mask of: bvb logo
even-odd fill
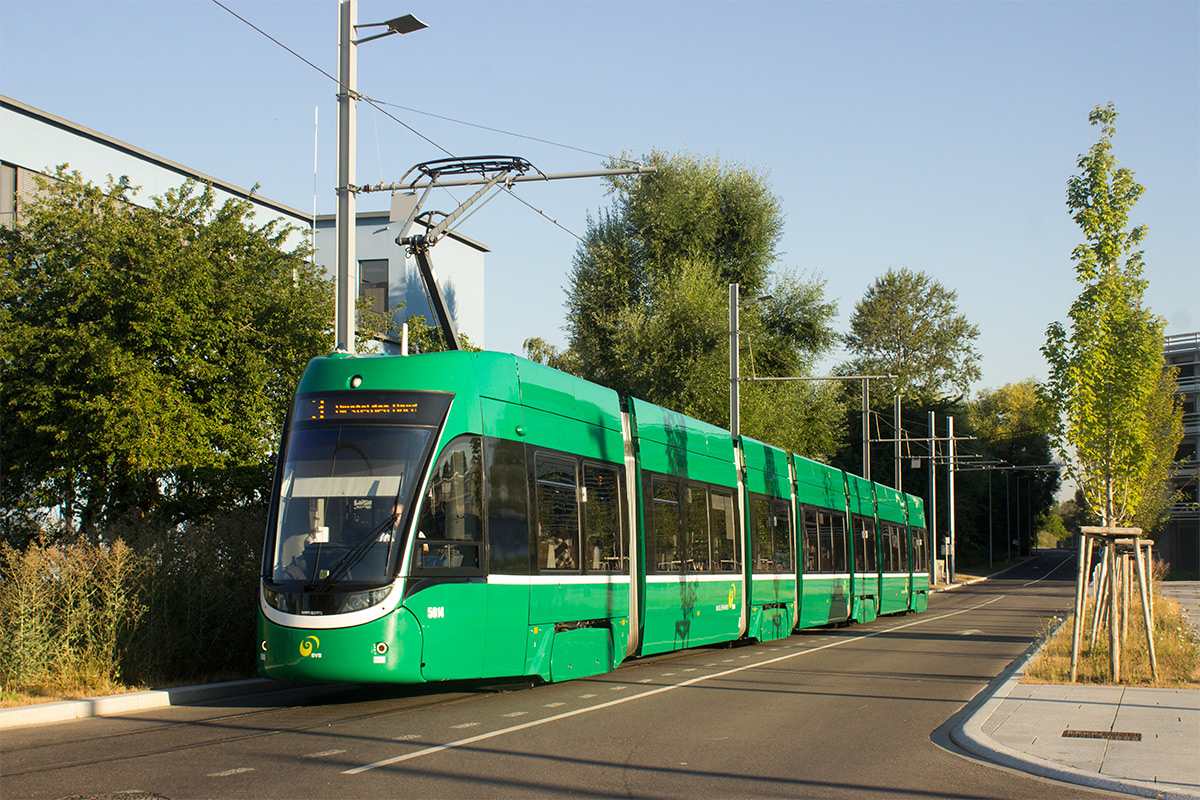
[[[734,603],[736,596],[736,584],[731,584],[729,591],[728,598],[728,604],[730,608],[734,608]]]
[[[314,647],[319,648],[320,645],[319,640],[316,636],[306,636],[299,645],[299,651],[302,657],[308,657],[312,654]]]

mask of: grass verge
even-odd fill
[[[1178,603],[1155,592],[1154,602],[1155,654],[1159,676],[1157,682],[1152,676],[1140,603],[1131,603],[1129,624],[1121,657],[1121,685],[1162,688],[1200,688],[1200,639],[1191,627]],[[1050,640],[1026,667],[1022,680],[1026,683],[1051,684],[1069,684],[1073,624],[1071,614],[1062,625],[1061,617],[1049,620],[1042,635]],[[1093,608],[1090,604],[1086,610],[1077,671],[1077,684],[1110,685],[1109,643],[1106,631],[1099,631],[1094,643],[1090,643]]]

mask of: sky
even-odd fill
[[[1047,374],[1040,350],[1048,323],[1063,319],[1079,290],[1069,253],[1083,239],[1065,207],[1065,188],[1079,158],[1100,136],[1086,119],[1093,106],[1113,101],[1119,112],[1114,153],[1147,189],[1130,219],[1149,228],[1145,249],[1147,301],[1173,334],[1200,331],[1200,2],[665,2],[486,2],[359,0],[360,24],[413,13],[429,28],[360,45],[357,87],[417,132],[359,104],[357,184],[397,181],[414,163],[447,155],[504,154],[524,157],[545,173],[599,169],[609,153],[687,152],[759,170],[780,200],[786,220],[776,268],[823,280],[844,332],[855,303],[887,268],[921,270],[957,293],[959,308],[979,330],[983,389]],[[336,176],[336,84],[210,0],[122,1],[0,0],[0,93],[297,208],[333,213]],[[517,193],[542,215],[509,197],[496,198],[458,230],[487,245],[485,345],[517,353],[529,336],[565,345],[564,288],[588,219],[613,202],[599,179],[524,185]],[[329,74],[337,70],[337,1],[222,0],[223,4]],[[359,211],[387,208],[386,193],[359,196]]]

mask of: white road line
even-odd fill
[[[1047,578],[1058,569],[1072,560],[1068,558],[1063,560],[1044,575],[1033,581],[1023,584],[1022,587],[1023,588],[1033,585]]]
[[[508,717],[514,717],[523,716],[529,713],[526,711],[516,711],[512,712],[506,713],[501,716]]]
[[[304,755],[302,758],[312,759],[325,757],[340,754],[347,751],[344,749],[333,749],[331,750],[322,751]]]
[[[239,767],[215,773],[208,774],[207,777],[225,777],[248,772],[253,771],[253,768],[245,767]]]
[[[415,739],[420,738],[420,734],[411,733],[407,734],[403,734],[392,738],[395,741],[406,741]]]
[[[833,641],[815,648],[796,651],[760,662],[739,666],[715,673],[694,677],[674,685],[664,686],[590,706],[519,724],[506,728],[393,757],[343,771],[343,774],[359,774],[379,768],[483,741],[549,723],[596,711],[723,677],[759,667],[774,664],[800,656],[843,645],[849,644],[907,628],[951,617],[973,611],[1004,599],[1002,595],[967,608],[937,616],[920,619],[883,630],[869,632],[856,637]]]
[[[563,702],[551,702],[543,705],[543,707],[547,708],[551,708],[560,707],[566,704]]]
[[[480,722],[467,722],[451,726],[452,729],[463,729],[473,727],[480,725]]]
[[[588,693],[579,696],[579,699],[588,699],[598,696],[594,693]]]

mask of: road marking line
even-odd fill
[[[516,717],[525,715],[529,712],[526,711],[516,711],[512,712],[506,713],[501,716],[508,717]]]
[[[584,694],[579,696],[580,699],[588,699],[598,696],[594,693],[587,693],[589,694]]]
[[[1073,561],[1069,557],[1060,561],[1057,565],[1044,575],[1033,581],[1023,584],[1021,588],[1024,588],[1035,584],[1047,578],[1062,566]]]
[[[403,734],[392,738],[397,741],[405,741],[420,738],[419,734],[408,733],[410,734]]]
[[[322,751],[304,755],[302,758],[314,759],[345,753],[346,749],[333,749],[331,750]]]
[[[245,767],[239,767],[215,773],[208,774],[207,777],[225,777],[248,772],[253,771],[253,768]]]
[[[463,729],[473,727],[480,725],[480,722],[468,722],[451,726],[452,729]]]
[[[551,702],[543,705],[543,707],[547,708],[551,708],[560,707],[566,704],[563,702]]]
[[[852,638],[833,641],[815,648],[796,651],[755,663],[738,666],[720,672],[694,677],[674,685],[664,686],[590,706],[519,724],[502,729],[431,747],[346,770],[342,774],[352,775],[483,741],[549,723],[608,708],[756,668],[781,662],[803,655],[839,646],[853,643],[918,625],[948,618],[979,609],[1005,598],[1001,595],[970,607],[941,615],[917,620],[892,627],[885,630],[874,631]]]

